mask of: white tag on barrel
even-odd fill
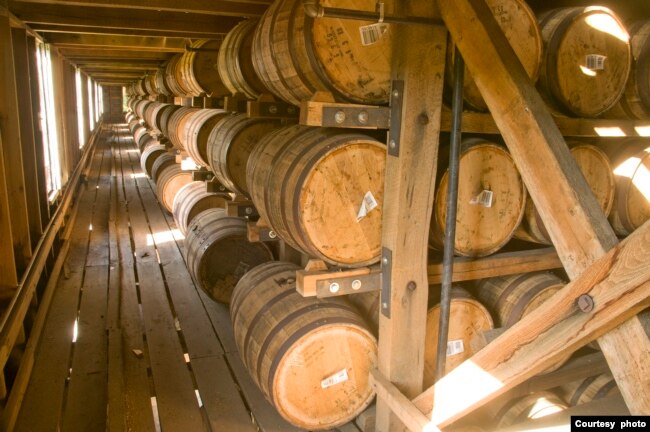
[[[369,212],[374,209],[378,206],[378,204],[372,193],[369,190],[364,196],[359,210],[357,216],[357,222],[361,221],[362,219],[366,217]]]
[[[367,46],[372,45],[378,42],[388,30],[389,26],[385,23],[376,23],[359,27],[361,38],[361,42],[363,46]]]
[[[464,344],[462,339],[458,339],[460,340],[456,340],[448,341],[447,346],[447,350],[446,354],[448,357],[451,356],[464,352]]]
[[[489,208],[492,206],[493,192],[488,190],[484,190],[479,194],[470,200],[470,204],[475,205],[480,205],[484,207]]]
[[[321,381],[321,387],[324,389],[333,386],[337,384],[348,380],[347,369],[343,369],[326,378]]]

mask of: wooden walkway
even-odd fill
[[[78,431],[190,432],[199,431],[297,431],[279,417],[252,382],[237,353],[227,308],[208,299],[193,283],[184,263],[182,239],[172,219],[157,202],[154,185],[142,172],[136,147],[125,125],[104,125],[78,202],[68,251],[36,353],[33,371],[14,430],[27,432]],[[359,431],[349,423],[340,431]]]

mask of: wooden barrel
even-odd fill
[[[185,89],[187,94],[193,96],[198,96],[205,95],[211,97],[222,97],[230,94],[229,90],[224,85],[217,71],[218,51],[221,44],[221,40],[202,39],[193,42],[188,51],[182,54],[177,64],[176,74],[176,78],[181,87]]]
[[[447,373],[477,352],[472,347],[471,341],[484,332],[494,328],[493,320],[488,310],[466,291],[458,287],[454,287],[451,292],[450,317],[448,335],[447,354],[445,372]],[[440,308],[439,303],[428,309],[426,321],[423,386],[427,388],[434,384],[437,358],[437,343],[439,330]],[[373,331],[377,332],[379,315],[380,299],[379,291],[366,293],[355,294],[348,296],[351,303],[356,306],[369,323]]]
[[[187,152],[197,164],[203,167],[209,167],[208,150],[208,138],[216,124],[222,119],[229,115],[227,111],[220,109],[202,109],[191,114],[184,123],[183,144]]]
[[[128,124],[130,124],[133,120],[137,121],[136,117],[134,113],[129,111],[125,115],[125,119],[127,123]]]
[[[167,87],[171,91],[174,96],[182,97],[186,97],[190,96],[187,91],[179,82],[177,78],[176,72],[177,66],[182,55],[181,53],[180,53],[173,56],[165,66],[164,77]]]
[[[524,0],[487,0],[487,3],[508,40],[532,82],[537,80],[542,61],[543,43],[536,16]],[[487,111],[488,108],[469,70],[465,68],[464,77],[463,94],[465,102],[470,108],[481,111]],[[454,49],[451,45],[448,51],[448,58],[446,64],[446,82],[451,85],[453,81]]]
[[[280,122],[272,119],[248,118],[246,114],[237,114],[224,117],[212,128],[207,139],[207,145],[206,160],[217,178],[226,188],[233,192],[249,196],[249,189],[246,182],[246,174],[247,162],[253,149],[265,135],[280,127]]]
[[[169,104],[162,109],[156,119],[156,126],[162,133],[165,137],[169,137],[169,131],[168,127],[171,116],[177,111],[184,107],[177,105]]]
[[[254,36],[252,51],[254,67],[263,84],[277,96],[292,104],[307,100],[317,91],[327,91],[332,93],[337,101],[352,102],[367,104],[383,104],[388,102],[391,73],[392,43],[392,29],[390,25],[369,22],[331,18],[311,19],[305,15],[302,0],[277,0],[267,10],[261,19]],[[375,11],[376,0],[336,0],[328,2],[328,6],[360,10]]]
[[[370,369],[375,368],[377,357],[376,340],[352,305],[340,297],[326,299],[304,298],[295,291],[295,272],[299,269],[294,263],[270,262],[254,268],[239,281],[233,294],[230,310],[238,351],[251,376],[267,399],[287,421],[300,428],[308,430],[330,429],[352,420],[367,407],[375,395],[368,380]]]
[[[153,163],[151,169],[151,174],[150,176],[155,183],[157,183],[159,177],[165,168],[169,166],[176,165],[176,158],[174,154],[170,153],[168,149],[165,153],[159,156]]]
[[[620,391],[611,373],[607,372],[599,375],[590,377],[585,379],[565,384],[560,387],[561,392],[564,398],[570,406],[580,405],[609,396],[619,394]]]
[[[262,83],[254,69],[252,58],[252,46],[254,33],[259,20],[243,20],[229,32],[224,39],[220,48],[217,62],[219,74],[223,83],[232,94],[240,93],[251,99],[256,99],[263,93],[268,91]]]
[[[139,148],[140,146],[139,144],[141,140],[143,140],[148,136],[149,136],[147,129],[143,126],[139,124],[134,128],[133,135],[134,142]]]
[[[192,181],[192,176],[191,172],[182,170],[179,164],[172,164],[161,170],[156,180],[155,178],[157,189],[157,196],[159,201],[168,212],[172,213],[173,201],[176,195],[181,188]]]
[[[571,153],[592,191],[598,203],[606,216],[610,214],[614,203],[615,187],[615,179],[609,159],[605,153],[597,147],[592,145],[568,142],[571,147]],[[528,196],[524,216],[519,227],[515,232],[515,237],[522,240],[545,244],[552,244],[550,236],[530,196]]]
[[[146,149],[142,152],[140,160],[142,169],[145,174],[150,178],[152,174],[152,168],[156,160],[163,155],[167,153],[167,148],[163,145],[159,145],[155,146],[152,146]]]
[[[157,102],[150,104],[145,111],[145,121],[149,128],[153,130],[157,134],[161,133],[160,129],[158,128],[157,119],[162,110],[170,105],[168,104]]]
[[[538,419],[564,410],[568,408],[562,399],[552,391],[540,391],[510,400],[503,404],[500,403],[488,405],[487,409],[494,421],[493,429],[495,430],[507,427],[531,420]]]
[[[143,79],[143,84],[146,91],[148,95],[155,96],[158,94],[156,89],[155,74],[147,73]]]
[[[152,137],[149,137],[149,138],[145,140],[140,149],[139,149],[141,154],[147,149],[154,146],[161,145],[160,141]]]
[[[517,274],[486,279],[478,281],[475,295],[491,312],[497,327],[509,328],[531,312],[565,286],[565,282],[553,274],[545,272]],[[571,354],[569,354],[543,372],[545,373],[555,370],[567,361]]]
[[[540,16],[540,25],[546,49],[540,73],[539,85],[543,92],[558,104],[557,109],[582,117],[595,117],[605,112],[614,106],[624,92],[631,65],[631,53],[629,36],[621,20],[608,8],[591,6],[554,9]]]
[[[140,122],[137,118],[135,118],[129,122],[128,127],[132,135],[135,135],[137,129],[140,128],[144,128]]]
[[[536,272],[496,277],[481,280],[477,282],[476,297],[492,312],[495,319],[495,324],[499,327],[510,327],[530,313],[564,286],[565,282],[553,274],[545,272]]]
[[[139,119],[144,120],[144,112],[148,105],[154,103],[148,100],[141,100],[135,103],[135,112]]]
[[[156,92],[161,95],[172,96],[172,91],[168,88],[167,83],[165,79],[165,70],[163,66],[156,71],[155,76],[155,80],[154,78],[155,84]]]
[[[272,260],[274,256],[264,243],[250,243],[247,239],[246,219],[227,216],[226,211],[220,208],[211,208],[196,215],[188,227],[185,241],[187,266],[196,284],[203,290],[215,301],[223,303],[229,303],[236,284],[245,273],[256,266]]]
[[[608,152],[612,161],[616,185],[616,193],[613,208],[609,220],[616,233],[623,236],[630,234],[650,218],[650,145],[646,139],[632,139],[621,144],[621,148],[612,152]]]
[[[510,240],[522,219],[526,203],[526,193],[525,186],[514,161],[509,153],[504,147],[486,141],[469,139],[463,142],[464,149],[460,155],[460,174],[458,192],[457,219],[454,252],[459,255],[474,257],[489,255],[499,250]],[[433,248],[442,249],[446,219],[448,174],[445,170],[437,187],[430,229],[429,243]]]
[[[181,107],[181,108],[172,113],[167,124],[167,136],[174,147],[180,150],[185,150],[184,142],[182,135],[185,129],[185,122],[187,122],[190,116],[194,113],[200,110],[200,108]]]
[[[484,332],[494,328],[493,319],[486,308],[463,289],[454,287],[451,292],[450,316],[446,357],[445,374],[454,369],[477,352],[471,345],[471,341]],[[439,303],[428,310],[426,321],[426,336],[423,384],[426,389],[435,383],[437,356],[437,342],[439,333],[440,305]]]
[[[173,202],[173,216],[177,226],[183,235],[186,235],[188,227],[197,215],[205,210],[212,208],[225,208],[226,200],[223,195],[208,192],[204,181],[194,181],[182,187],[177,194]]]
[[[292,126],[267,135],[252,152],[247,165],[247,185],[257,209],[278,235],[294,248],[332,264],[344,266],[358,266],[367,265],[378,261],[381,249],[381,228],[384,176],[386,152],[384,145],[370,136],[331,128],[312,128],[304,126]]]

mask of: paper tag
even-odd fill
[[[451,356],[464,352],[464,346],[463,341],[461,338],[460,340],[456,340],[448,341],[447,346],[447,352],[446,354],[448,357]]]
[[[481,205],[489,209],[492,205],[493,195],[493,191],[483,190],[480,194],[470,200],[470,204],[475,205]]]
[[[364,197],[357,215],[357,223],[361,220],[366,217],[369,212],[378,206],[378,204],[372,193],[369,190],[364,196]]]
[[[361,41],[363,46],[368,46],[377,43],[381,39],[388,29],[388,24],[384,23],[377,23],[373,24],[359,27],[361,37]]]
[[[590,54],[586,56],[586,67],[591,70],[594,71],[600,70],[604,70],[604,63],[607,57],[602,55],[596,54]]]
[[[333,386],[337,384],[348,380],[348,375],[346,369],[342,369],[341,371],[337,372],[329,377],[328,377],[321,381],[321,387],[324,389]]]

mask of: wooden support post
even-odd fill
[[[34,134],[34,111],[32,105],[32,100],[29,69],[29,58],[26,29],[12,28],[12,39],[14,51],[15,71],[16,76],[21,78],[16,80],[18,99],[18,107],[20,123],[20,132],[22,147],[23,171],[25,178],[25,190],[28,214],[29,229],[32,247],[36,245],[42,234],[41,212],[39,199],[38,176],[39,167],[37,161]]]
[[[650,258],[650,221],[594,263],[581,275],[479,352],[452,371],[413,401],[420,411],[431,415],[432,425],[443,428],[479,406],[543,371],[568,354],[609,331],[650,305],[650,266],[646,265]],[[642,372],[647,374],[639,378],[647,385],[637,396],[642,400],[649,390],[647,370]],[[467,387],[472,391],[457,391]]]
[[[617,244],[617,239],[570,153],[562,136],[546,106],[529,79],[484,0],[440,0],[438,4],[443,18],[494,118],[517,165],[555,246],[565,269],[571,279],[576,279],[596,260]],[[638,318],[634,317],[613,331],[600,337],[599,343],[631,412],[637,414],[650,412],[650,341]],[[541,348],[539,355],[546,352]]]
[[[0,16],[0,128],[2,135],[2,149],[8,201],[11,205],[9,214],[4,217],[9,220],[13,243],[13,253],[16,263],[14,272],[21,276],[32,254],[28,220],[27,204],[25,193],[25,183],[22,169],[23,165],[21,147],[20,126],[17,107],[18,103],[11,32],[8,16]],[[3,250],[2,254],[8,253]]]
[[[379,327],[379,371],[409,398],[415,397],[422,389],[424,358],[425,327],[428,293],[427,269],[428,233],[434,193],[434,181],[436,168],[446,46],[446,31],[443,27],[394,25],[391,30],[393,34],[393,87],[391,99],[392,121],[401,131],[391,128],[386,169],[383,213],[382,304]],[[384,432],[396,430],[401,424],[388,408],[385,395],[378,394],[376,430]],[[435,16],[434,2],[420,0],[411,2],[398,2],[403,14],[417,16]],[[401,113],[396,109],[401,104]]]
[[[29,79],[31,91],[32,113],[33,128],[35,144],[36,170],[41,221],[41,226],[44,231],[50,218],[45,173],[45,159],[41,126],[39,115],[41,111],[39,90],[36,39],[31,36],[27,38],[27,43],[29,67]]]

